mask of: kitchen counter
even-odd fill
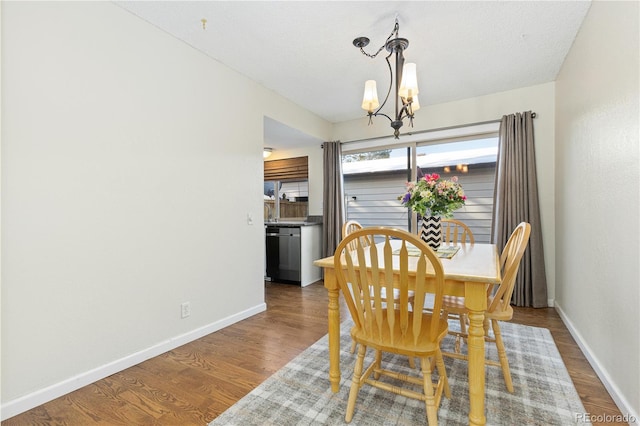
[[[284,219],[286,220],[280,220],[276,222],[271,221],[269,222],[265,221],[264,225],[267,226],[277,226],[287,227],[296,226],[311,226],[322,225],[322,222],[297,221],[291,221]]]
[[[279,218],[275,220],[265,220],[265,226],[276,227],[289,227],[298,226],[302,227],[322,225],[323,215],[311,215],[309,216],[297,217],[293,217]]]

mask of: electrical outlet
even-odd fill
[[[184,318],[182,319],[189,317],[191,313],[190,302],[185,302],[181,304],[181,318]]]

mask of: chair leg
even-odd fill
[[[505,382],[507,389],[510,393],[514,392],[510,371],[509,364],[501,334],[500,328],[497,320],[492,320],[491,322],[494,334],[499,358]]]
[[[381,365],[382,351],[378,350],[376,350],[375,355],[375,368],[380,371]],[[380,377],[380,373],[374,372],[374,379],[378,380]]]
[[[438,350],[435,356],[438,373],[440,377],[443,382],[444,389],[444,393],[447,398],[450,398],[451,396],[448,380],[444,363],[443,358],[442,351]]]
[[[345,417],[345,422],[350,423],[353,417],[357,396],[362,385],[361,381],[363,369],[364,359],[366,351],[366,347],[364,345],[360,345],[358,351],[356,363],[354,369],[354,373],[352,378],[352,382],[349,395],[347,409]]]
[[[491,327],[491,321],[487,318],[485,318],[483,324],[484,332],[485,336],[489,336]]]
[[[466,334],[466,325],[465,321],[466,319],[466,315],[458,314],[460,325],[460,334]],[[455,340],[454,353],[461,353],[461,342],[464,339],[460,335],[456,335]],[[442,312],[443,317],[449,319],[454,319],[456,316],[452,316],[450,312],[444,309]]]
[[[431,375],[431,364],[427,357],[421,357],[420,362],[423,379],[423,389],[425,396],[425,404],[427,416],[427,419],[429,426],[437,426],[437,413],[436,398],[434,394],[434,390]]]
[[[354,354],[357,346],[357,344],[355,340],[353,340],[352,343],[350,351],[351,354]]]
[[[410,368],[414,369],[416,368],[415,361],[413,357],[408,357],[408,363],[410,367]]]
[[[459,316],[460,329],[462,334],[466,334],[466,314],[462,314],[462,312]]]

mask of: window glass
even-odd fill
[[[264,220],[269,221],[277,219],[288,219],[305,220],[308,215],[308,180],[302,180],[300,181],[270,181],[264,182]]]
[[[408,147],[397,148],[355,153],[348,153],[343,155],[343,167],[345,202],[345,209],[348,220],[356,220],[364,226],[389,226],[408,230],[407,209],[400,204],[397,197],[404,193],[405,185],[409,177],[408,156]]]
[[[475,241],[481,243],[490,242],[491,223],[498,142],[498,137],[487,137],[487,138],[445,143],[433,143],[417,146],[416,150],[418,170],[417,176],[421,176],[426,174],[437,173],[446,179],[456,176],[463,188],[467,197],[466,205],[453,213],[453,218],[460,220],[469,226],[474,235]]]
[[[477,242],[490,242],[490,234],[493,196],[498,139],[496,135],[485,136],[459,141],[432,141],[428,143],[368,151],[350,152],[343,155],[343,166],[346,220],[356,220],[364,226],[389,226],[407,230],[412,230],[410,211],[402,206],[398,198],[405,194],[406,182],[410,180],[411,172],[410,160],[412,148],[416,153],[416,176],[422,176],[435,172],[446,178],[457,176],[468,198],[465,206],[454,213],[454,217],[466,223],[471,229]]]

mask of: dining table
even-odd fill
[[[485,341],[484,314],[487,308],[487,291],[490,284],[501,283],[501,271],[498,251],[496,245],[486,243],[458,244],[458,251],[447,245],[442,252],[446,254],[440,259],[444,270],[444,295],[463,296],[469,319],[467,345],[468,353],[469,425],[485,425],[486,421],[484,400],[485,396]],[[328,292],[328,314],[329,378],[333,393],[338,392],[341,378],[340,363],[340,307],[339,303],[340,291],[334,269],[334,255],[314,261],[314,265],[322,268],[324,272],[324,285]],[[394,241],[399,245],[401,241]],[[415,261],[412,266],[415,270]],[[451,256],[452,251],[456,252]]]

